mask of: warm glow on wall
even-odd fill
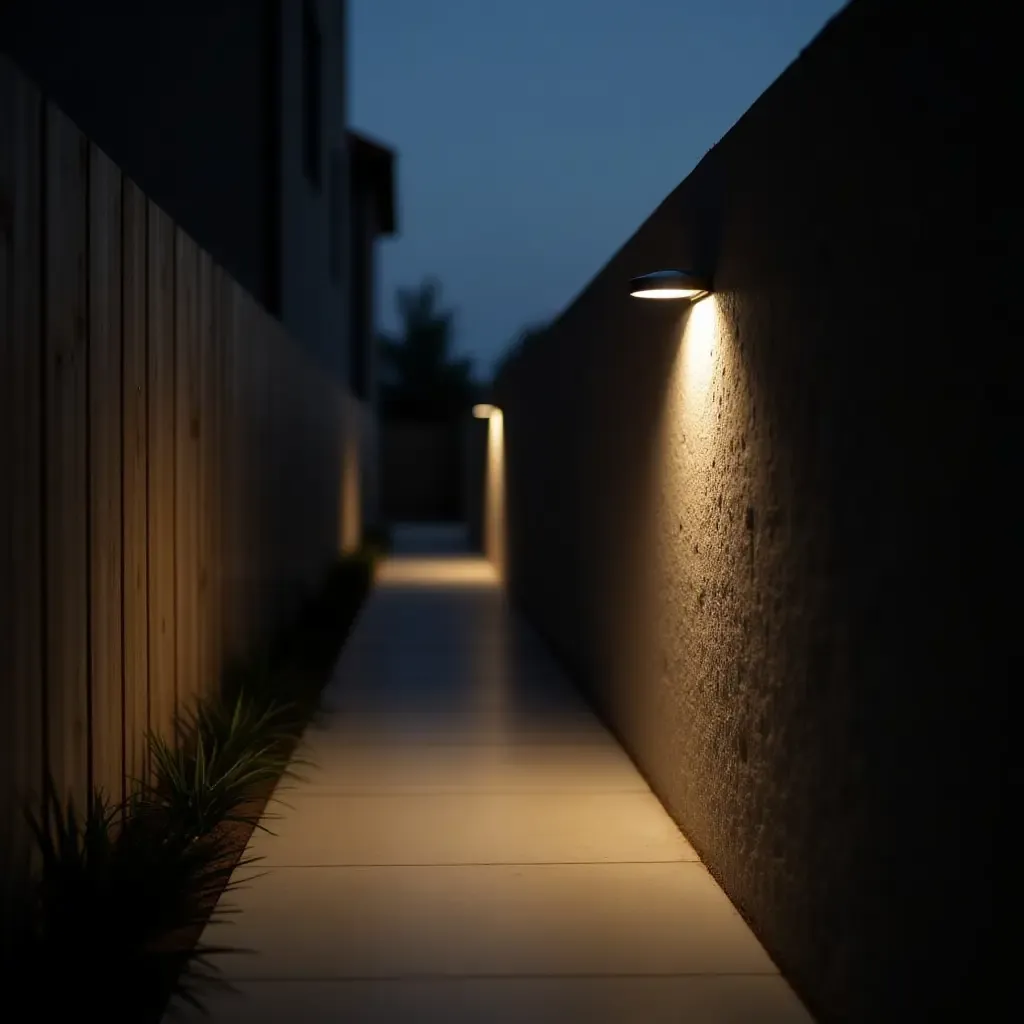
[[[503,412],[492,405],[488,420],[487,459],[486,464],[484,522],[484,552],[499,574],[503,579],[506,559],[505,544],[505,465]]]
[[[748,460],[742,441],[750,408],[743,397],[742,368],[726,305],[713,295],[687,309],[678,319],[677,349],[664,383],[649,462],[652,476],[645,483],[649,504],[639,559],[648,569],[639,576],[636,621],[642,648],[669,652],[670,672],[663,685],[680,692],[680,702],[699,700],[725,732],[736,710],[728,688],[706,685],[707,680],[721,679],[722,671],[706,659],[707,644],[737,635],[734,596],[750,579],[752,533],[745,527],[747,502],[745,489],[756,469]],[[657,686],[630,700],[631,730],[651,730],[664,712]],[[647,669],[656,676],[662,671],[655,663]],[[618,671],[630,670],[626,661]]]
[[[655,467],[652,489],[654,508],[653,546],[648,556],[654,574],[652,606],[656,608],[664,595],[672,592],[692,615],[714,598],[715,590],[708,581],[721,578],[749,538],[743,526],[746,501],[740,506],[735,494],[749,475],[740,439],[745,429],[746,405],[734,401],[742,370],[728,320],[717,297],[713,296],[691,307],[681,319],[678,349],[668,377],[651,466]],[[690,676],[695,679],[705,670],[690,662]],[[678,653],[682,665],[689,656],[681,647]]]
[[[488,419],[492,417],[497,410],[496,406],[486,403],[482,403],[473,406],[472,413],[475,418],[480,419]]]
[[[703,408],[714,373],[720,338],[719,308],[714,298],[694,304],[687,317],[682,340],[681,361],[681,385],[687,407],[691,413]]]
[[[350,401],[344,408],[340,483],[341,491],[339,498],[339,540],[341,552],[345,554],[355,551],[359,547],[362,536],[362,513],[360,426],[357,409],[354,401]]]

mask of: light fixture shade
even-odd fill
[[[473,406],[472,413],[475,418],[482,419],[489,419],[496,411],[496,406],[486,403],[482,403]]]
[[[630,283],[630,293],[633,297],[647,299],[660,299],[664,300],[675,299],[694,300],[711,292],[711,281],[706,277],[686,270],[672,269],[654,272],[633,278]]]

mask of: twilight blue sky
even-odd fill
[[[395,326],[394,293],[397,286],[417,284],[427,274],[440,278],[445,302],[456,309],[456,347],[475,358],[478,375],[489,375],[492,363],[523,326],[556,316],[844,3],[838,0],[540,0],[350,0],[350,123],[397,149],[399,238],[380,245],[379,319],[387,330]]]

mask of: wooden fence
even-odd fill
[[[146,773],[146,730],[168,732],[177,709],[217,684],[226,662],[258,647],[338,551],[342,444],[347,397],[306,351],[5,60],[0,58],[0,755],[0,830],[15,835],[24,799],[39,791],[47,765],[62,789],[81,801],[93,783],[119,796],[125,779]]]

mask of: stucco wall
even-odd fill
[[[1020,405],[1013,399],[1010,204],[993,179],[981,190],[982,122],[1001,102],[987,49],[999,31],[986,19],[945,21],[937,5],[858,0],[842,12],[624,246],[543,338],[528,346],[499,382],[497,399],[505,410],[510,588],[515,598],[590,693],[671,812],[816,1015],[834,1022],[959,1019],[1008,990],[1007,959],[992,934],[1009,850],[998,841],[1007,813],[1008,692],[1015,633],[1008,621],[1020,556],[1013,490],[1020,460]],[[716,294],[691,307],[629,299],[626,286],[631,275],[705,260],[714,268]]]
[[[269,14],[275,0],[177,0],[173,3],[142,3],[130,0],[7,0],[0,4],[0,45],[32,80],[244,286],[267,305],[276,270],[268,212],[273,196],[269,75],[273,60]]]

